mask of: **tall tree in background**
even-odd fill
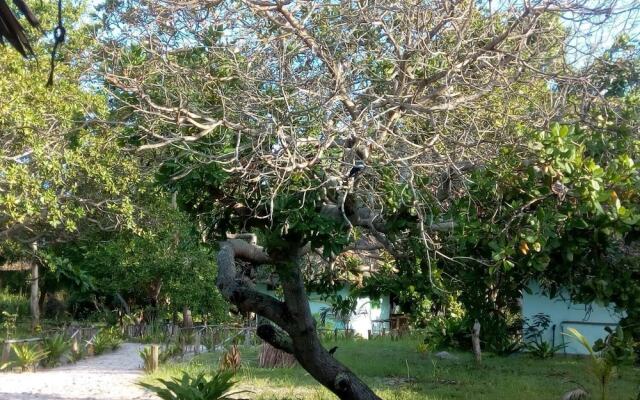
[[[109,111],[106,96],[89,90],[82,81],[89,66],[81,55],[89,51],[93,42],[88,34],[86,25],[78,25],[68,47],[60,56],[67,62],[58,69],[60,82],[53,91],[45,87],[48,63],[24,60],[21,55],[10,49],[0,48],[0,152],[0,263],[22,258],[31,263],[31,310],[34,329],[39,323],[39,283],[44,273],[35,255],[52,242],[70,240],[77,237],[80,227],[110,230],[134,227],[135,214],[131,199],[141,178],[138,167],[138,160],[126,155],[116,141],[118,129],[94,123],[105,119]],[[57,10],[52,3],[46,3],[33,7],[44,26],[53,26]],[[14,46],[31,51],[43,60],[50,56],[43,42],[29,47],[20,28],[20,41],[16,42],[7,37]],[[65,19],[78,21],[82,8],[65,7]],[[2,36],[16,34],[3,31]]]
[[[343,399],[376,399],[374,392],[321,346],[305,293],[303,270],[313,252],[320,254],[329,265],[346,250],[381,248],[392,256],[399,269],[420,268],[430,280],[435,259],[441,258],[440,234],[453,228],[452,221],[441,218],[457,195],[453,181],[494,157],[501,143],[517,148],[525,138],[515,133],[523,126],[542,129],[565,117],[566,83],[582,82],[584,102],[600,94],[591,92],[589,77],[567,66],[565,55],[572,33],[561,23],[563,16],[585,20],[612,12],[604,7],[585,7],[579,2],[540,1],[533,3],[502,4],[497,10],[482,2],[462,1],[415,2],[402,1],[306,2],[217,0],[192,3],[164,3],[141,1],[107,2],[104,11],[105,25],[102,70],[120,116],[129,123],[127,140],[158,165],[163,178],[177,192],[180,205],[196,216],[209,239],[220,240],[218,259],[218,286],[223,295],[242,312],[255,312],[275,323],[260,326],[257,333],[273,346],[293,354],[316,380]],[[251,283],[251,269],[267,264],[278,276],[285,296],[282,301],[258,292]]]

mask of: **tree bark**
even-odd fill
[[[193,328],[193,322],[192,318],[191,311],[188,306],[183,306],[183,328],[187,328],[189,329]]]
[[[39,267],[37,261],[33,258],[31,266],[30,300],[31,323],[31,327],[32,331],[36,330],[40,323],[39,290]],[[35,256],[37,249],[37,242],[30,243]]]
[[[291,248],[288,252],[291,256],[285,259],[275,260],[268,256],[262,248],[238,239],[232,239],[221,243],[221,247],[218,257],[218,272],[217,285],[224,297],[244,312],[252,311],[275,323],[278,327],[265,324],[259,326],[257,332],[260,337],[274,347],[294,355],[303,368],[313,376],[316,380],[343,400],[381,400],[374,392],[350,370],[335,359],[320,343],[306,293],[300,267],[300,250],[303,246],[299,245]],[[251,283],[237,276],[235,265],[236,256],[258,264],[271,263],[275,265],[281,278],[284,294],[284,303],[253,288]]]
[[[480,331],[481,327],[479,322],[476,318],[472,331],[472,345],[476,363],[480,365],[482,358],[481,354],[480,337]]]
[[[33,262],[31,266],[31,274],[30,297],[31,326],[33,332],[40,323],[39,293],[39,268],[37,263]]]

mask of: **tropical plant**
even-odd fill
[[[145,372],[153,372],[153,361],[152,350],[150,346],[145,347],[139,351],[140,357],[142,358],[143,362],[143,368]]]
[[[602,351],[597,351],[592,347],[587,338],[574,328],[568,328],[569,334],[567,335],[573,337],[588,351],[590,358],[588,371],[595,379],[600,389],[600,400],[606,400],[608,396],[608,387],[610,383],[616,376],[616,366],[613,359],[609,357]]]
[[[119,348],[123,341],[122,336],[116,326],[109,328],[108,332],[109,342],[111,349],[115,351]]]
[[[632,364],[636,358],[635,348],[636,344],[634,340],[630,335],[626,334],[623,328],[619,325],[614,329],[607,327],[604,328],[608,334],[606,338],[596,340],[593,346],[593,350],[597,352],[601,352],[613,365]]]
[[[208,380],[203,372],[193,378],[187,372],[183,372],[182,378],[174,378],[170,380],[157,379],[163,386],[144,383],[140,383],[139,385],[154,392],[163,400],[222,400],[231,399],[231,396],[242,393],[246,393],[248,391],[238,391],[230,393],[229,391],[236,382],[232,381],[233,373],[229,371],[220,371]]]
[[[92,341],[94,354],[99,355],[103,353],[107,350],[115,350],[119,347],[122,342],[121,336],[114,327],[108,329],[104,329],[98,332]]]
[[[425,356],[432,352],[436,348],[433,344],[426,341],[425,342],[419,343],[416,348],[417,351],[420,355]]]
[[[16,327],[16,323],[18,315],[17,313],[13,313],[13,314],[3,310],[1,314],[3,318],[2,327],[2,328],[5,332],[6,337],[9,338],[10,334],[14,332],[15,332]]]
[[[330,294],[325,297],[330,300],[330,306],[322,308],[319,315],[321,326],[325,326],[331,316],[335,320],[341,322],[348,337],[348,333],[350,328],[350,322],[355,313],[355,309],[357,305],[357,297],[351,295],[344,297],[339,294]]]
[[[44,363],[47,367],[52,367],[56,366],[60,361],[61,363],[61,358],[67,354],[71,347],[71,343],[61,334],[58,334],[44,339],[43,344],[44,350],[48,353]]]
[[[183,354],[183,347],[175,343],[169,343],[161,348],[159,356],[159,363],[165,363],[170,359],[179,355]]]
[[[238,371],[241,366],[241,358],[240,353],[238,347],[235,342],[229,349],[229,350],[222,355],[220,366],[221,370],[226,370],[235,373]]]
[[[178,342],[184,347],[188,346],[193,344],[195,340],[195,334],[193,330],[194,329],[182,329],[178,337]]]
[[[439,317],[441,316],[432,318],[427,324],[426,329],[426,336],[423,342],[431,344],[435,348],[442,348],[463,347],[467,345],[470,335],[466,327],[468,324],[466,318],[450,317]]]
[[[36,345],[25,343],[23,344],[14,344],[13,349],[16,359],[11,364],[11,366],[20,368],[23,372],[28,370],[35,371],[39,363],[47,357],[48,352],[42,350]]]
[[[77,351],[71,351],[70,354],[69,361],[73,363],[74,363],[82,359],[86,354],[86,348],[82,346],[78,346],[78,347]]]
[[[546,359],[554,356],[556,352],[563,349],[566,345],[552,345],[551,343],[544,341],[538,342],[536,341],[525,344],[525,347],[529,354],[536,358],[542,359]]]
[[[549,316],[542,313],[538,313],[533,316],[532,321],[525,320],[525,330],[524,335],[526,341],[524,345],[531,355],[537,358],[544,359],[549,358],[554,356],[556,352],[564,348],[564,344],[555,345],[543,339],[543,336],[552,321]]]

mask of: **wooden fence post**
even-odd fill
[[[367,339],[370,340],[371,340],[372,336],[372,332],[373,331],[369,330],[367,332]]]
[[[77,354],[79,353],[79,346],[77,334],[72,337],[71,349],[72,353]]]
[[[2,365],[9,361],[10,356],[11,352],[11,343],[5,342],[4,343],[2,347],[2,354],[0,360],[0,365]]]
[[[153,372],[157,370],[159,365],[159,345],[155,344],[151,344],[151,358],[152,356],[151,365],[151,371]]]
[[[476,363],[480,364],[481,362],[481,358],[480,335],[480,329],[481,327],[479,322],[476,318],[474,325],[473,324],[472,337],[472,345]]]
[[[197,332],[196,330],[194,341],[194,352],[195,354],[199,354],[200,353],[201,339],[201,334],[199,330]]]

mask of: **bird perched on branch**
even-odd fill
[[[4,44],[5,40],[24,57],[34,53],[32,49],[23,26],[22,26],[5,0],[0,0],[0,43]],[[33,14],[27,5],[23,0],[13,0],[13,2],[20,11],[26,18],[30,25],[34,27],[40,27],[39,19]]]
[[[350,171],[348,175],[348,178],[354,178],[362,172],[366,167],[366,166],[363,161],[359,160],[357,160],[355,164]]]
[[[329,351],[328,349],[329,354],[333,355],[338,348],[338,346],[336,346],[332,347]]]

